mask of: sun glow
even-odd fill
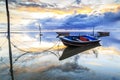
[[[71,7],[59,9],[60,8],[47,8],[33,7],[21,7],[17,9],[20,11],[28,11],[32,12],[47,13],[51,13],[63,15],[64,14],[72,14],[76,13],[81,14],[88,14],[95,10],[96,8],[96,7],[94,8],[93,9],[91,5],[87,6],[88,5],[84,5],[80,7]],[[120,5],[118,4],[111,4],[107,5],[100,5],[100,7],[97,7],[97,9],[98,10],[102,13],[107,12],[118,12],[120,9]]]

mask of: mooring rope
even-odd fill
[[[2,41],[0,44],[0,48],[2,48],[5,44],[7,41],[7,39],[3,40]]]
[[[33,51],[28,51],[18,48],[15,44],[11,42],[11,43],[14,47],[20,51],[25,52],[24,54],[18,56],[14,61],[14,64],[17,60],[18,62],[18,59],[25,55],[29,54],[36,55],[40,54],[40,53],[49,52],[53,54],[58,57],[54,52],[50,51],[49,50],[53,49],[59,42],[58,40],[53,46],[49,48],[39,52],[39,53],[37,52],[33,54]]]

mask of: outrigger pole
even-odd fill
[[[10,17],[9,13],[8,0],[5,1],[6,5],[6,9],[7,21],[7,27],[8,25],[7,30],[7,34],[8,42],[9,56],[10,64],[10,68],[11,80],[14,80],[13,65],[12,56],[11,41],[10,28]]]

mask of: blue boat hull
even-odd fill
[[[93,38],[93,40],[89,41],[81,41],[73,40],[68,37],[61,37],[60,39],[63,43],[65,46],[83,46],[88,45],[95,44],[100,42],[100,40]],[[71,38],[76,37],[81,37],[79,36],[70,36]],[[89,38],[91,38],[90,36]]]

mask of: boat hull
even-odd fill
[[[65,38],[60,38],[60,39],[63,43],[65,46],[83,46],[88,45],[95,44],[100,42],[100,40],[88,41],[83,42],[75,41],[66,40]]]

